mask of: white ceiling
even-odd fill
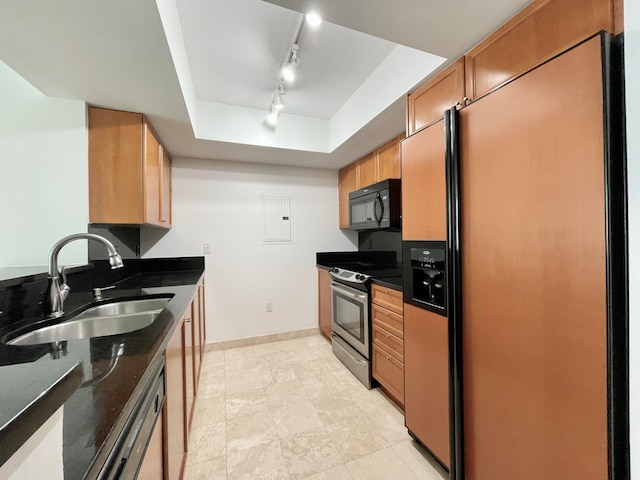
[[[434,0],[353,0],[342,2],[316,0],[312,5],[328,19],[316,31],[305,26],[300,41],[299,80],[287,88],[284,113],[275,131],[266,130],[262,122],[278,78],[278,67],[286,55],[302,15],[279,5],[305,10],[312,2],[285,0],[57,0],[13,0],[0,3],[0,58],[46,95],[83,100],[91,104],[146,113],[173,155],[326,168],[340,168],[405,129],[404,96],[444,59],[424,52],[432,52],[453,59],[525,5],[528,0],[459,0],[451,3]]]

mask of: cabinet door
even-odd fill
[[[201,353],[203,359],[204,355],[206,340],[206,326],[205,303],[205,296],[204,279],[202,283],[198,288],[199,308],[200,315],[199,316],[200,320],[201,342]]]
[[[318,271],[318,322],[320,331],[329,339],[331,339],[332,329],[331,288],[330,290],[331,278],[327,270],[319,268]]]
[[[400,149],[400,140],[405,137],[402,135],[394,139],[377,150],[377,181],[383,181],[392,178],[401,178]]]
[[[191,304],[192,319],[193,341],[194,372],[195,385],[194,386],[196,395],[197,395],[202,357],[201,332],[200,307],[199,304],[199,295],[197,291]]]
[[[403,225],[402,232],[403,240],[446,240],[446,203],[445,146],[443,120],[413,135],[402,142],[402,168],[403,172],[402,199],[402,217]]]
[[[465,56],[466,66],[466,92],[471,99],[475,99],[493,90],[506,82],[546,61],[602,30],[614,33],[622,32],[622,0],[537,0],[532,3],[495,32],[476,46]]]
[[[374,151],[366,156],[357,161],[358,169],[358,176],[357,189],[362,188],[377,182],[376,169],[376,155]]]
[[[447,466],[449,465],[449,398],[448,375],[448,327],[447,318],[405,303],[404,317],[405,415],[407,427]]]
[[[184,374],[185,410],[186,425],[185,434],[185,442],[188,442],[188,438],[191,427],[195,395],[194,357],[193,344],[193,326],[190,309],[185,316],[183,326],[183,333]]]
[[[340,170],[338,176],[339,202],[339,228],[349,228],[349,193],[357,189],[357,163],[355,162]]]
[[[184,394],[185,377],[183,359],[183,329],[181,324],[175,331],[167,346],[165,353],[165,370],[166,396],[163,414],[164,428],[164,444],[166,463],[166,472],[168,480],[177,480],[181,478],[187,448],[186,435],[185,399]]]
[[[402,405],[404,405],[404,365],[391,354],[386,351],[377,344],[372,344],[372,376],[381,383],[390,394]]]
[[[144,128],[144,142],[145,147],[144,160],[144,187],[145,223],[157,225],[161,225],[160,216],[161,192],[161,146],[147,123],[145,121]]]
[[[161,174],[161,202],[160,206],[161,222],[162,226],[167,228],[171,227],[172,221],[172,161],[170,156],[166,150],[161,146],[162,163]]]
[[[142,197],[143,174],[142,161],[143,129],[143,118],[141,114],[91,107],[88,112],[89,205],[89,223],[134,224],[144,223],[144,215]]]
[[[465,95],[465,77],[464,72],[465,66],[464,57],[460,59],[444,70],[435,78],[408,96],[407,103],[407,135],[411,135],[420,129],[436,121],[443,116],[445,111],[458,103],[463,104]]]

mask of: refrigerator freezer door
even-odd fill
[[[405,416],[406,427],[448,468],[450,451],[449,434],[448,327],[447,318],[432,312],[405,303],[404,308]]]
[[[464,365],[464,423],[466,480],[507,479],[529,480],[552,479],[600,480],[608,478],[607,407],[607,308],[603,100],[601,40],[598,36],[565,53],[460,111],[460,158],[462,225],[462,285]]]

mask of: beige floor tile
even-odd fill
[[[262,379],[258,370],[250,370],[250,371],[234,373],[230,373],[225,376],[225,383],[226,393],[229,394],[261,388],[263,387]]]
[[[325,374],[330,373],[327,367],[324,366],[324,364],[316,359],[309,359],[305,360],[299,359],[293,359],[289,361],[292,368],[293,368],[296,374],[300,379],[311,376],[319,376]]]
[[[344,370],[333,372],[329,372],[343,385],[344,389],[351,389],[362,390],[366,391],[366,387],[349,371],[345,368]]]
[[[226,418],[225,409],[225,395],[219,395],[207,398],[203,397],[202,398],[198,397],[195,406],[195,411],[192,424],[192,428],[198,427],[215,423],[223,422]]]
[[[209,398],[224,395],[226,390],[225,385],[225,379],[224,370],[221,369],[215,372],[208,372],[204,370],[201,373],[199,381],[198,394],[199,397],[205,397]]]
[[[373,424],[377,434],[381,436],[386,441],[389,446],[402,442],[404,442],[411,439],[404,424],[404,416],[394,410],[379,409],[374,415],[368,415],[369,421]]]
[[[345,391],[334,393],[326,394],[310,399],[324,425],[328,425],[334,423],[336,423],[363,415],[361,411],[351,397]]]
[[[263,364],[259,369],[263,384],[266,387],[273,385],[273,384],[289,382],[297,379],[295,372],[289,364],[285,362],[281,362],[276,364]]]
[[[346,466],[347,465],[339,465],[330,469],[304,478],[304,480],[353,480],[353,477]]]
[[[325,373],[325,374],[309,376],[299,379],[302,385],[309,398],[314,398],[323,395],[337,394],[344,391],[344,387],[332,374]]]
[[[260,389],[249,390],[226,395],[226,418],[230,419],[246,415],[254,414],[263,411],[268,411],[270,408],[264,388],[258,388]]]
[[[409,468],[418,480],[441,480],[448,479],[448,475],[444,468],[431,459],[423,447],[413,440],[407,440],[394,446],[393,449]]]
[[[259,445],[266,444],[278,439],[278,437],[271,411],[265,411],[228,420],[226,423],[227,456],[231,453],[249,449]]]
[[[224,350],[225,354],[225,363],[233,363],[240,360],[253,357],[256,355],[256,351],[255,346],[247,346],[241,347],[228,349]]]
[[[213,460],[226,454],[226,443],[225,422],[219,422],[219,423],[207,425],[191,429],[189,447],[189,453],[187,459],[187,465],[192,465]]]
[[[391,447],[365,456],[347,463],[347,467],[355,480],[387,480],[391,479],[398,480],[417,480],[409,468]]]
[[[276,426],[276,430],[279,436],[283,438],[296,434],[302,433],[322,426],[323,424],[310,401],[306,401],[300,403],[292,404],[272,410],[274,422]]]
[[[225,370],[225,375],[241,373],[253,370],[258,370],[260,366],[255,356],[249,357],[244,357],[230,361],[225,362],[224,368]]]
[[[320,472],[322,472],[343,463],[339,453],[331,442],[331,438],[327,434],[325,427],[323,427],[301,434],[291,436],[281,440],[282,451],[291,480],[299,480]]]
[[[184,480],[226,480],[226,456],[221,456],[209,461],[193,465],[188,465],[185,470]]]
[[[363,414],[338,423],[334,423],[326,426],[328,432],[333,442],[341,457],[345,463],[358,458],[388,447],[388,445],[382,437],[378,435],[373,426]]]
[[[274,384],[265,388],[270,406],[273,410],[274,409],[287,405],[309,400],[299,380],[295,380],[287,382]]]
[[[306,342],[309,347],[314,347],[330,345],[330,344],[326,338],[319,334],[318,334],[310,336],[304,337],[304,341]]]
[[[234,452],[230,452],[227,458],[227,480],[288,480],[289,478],[279,440],[270,443],[257,446],[244,450]]]
[[[218,365],[224,365],[225,361],[225,354],[224,350],[219,350],[217,351],[212,351],[206,352],[203,356],[203,368],[209,368]]]

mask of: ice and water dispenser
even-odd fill
[[[445,265],[446,243],[437,241],[404,241],[403,249],[404,302],[441,314],[446,316],[446,269]]]

